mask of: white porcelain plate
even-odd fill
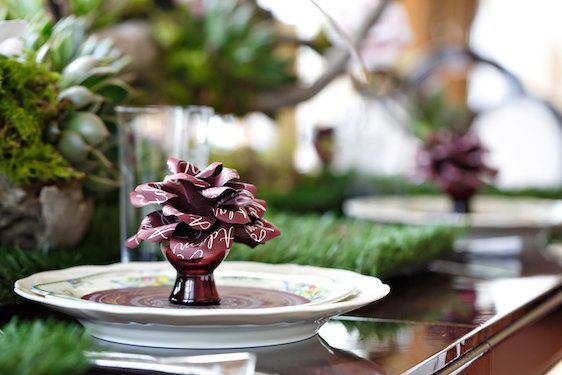
[[[540,229],[562,227],[562,200],[511,197],[481,196],[475,197],[472,203],[472,212],[468,214],[451,213],[451,205],[448,198],[444,196],[387,196],[385,197],[364,197],[348,200],[344,205],[344,212],[351,217],[385,223],[395,223],[416,225],[433,224],[443,224],[464,226],[468,224],[472,229],[493,230],[501,230]]]
[[[85,325],[93,336],[109,341],[136,345],[175,348],[232,348],[281,344],[300,340],[313,336],[321,325],[330,317],[353,310],[385,296],[390,288],[378,279],[343,270],[293,265],[277,265],[249,262],[225,262],[214,272],[222,301],[219,307],[184,307],[171,304],[166,300],[176,275],[167,262],[147,262],[97,266],[84,266],[39,273],[15,282],[15,292],[27,299],[41,303],[75,317]]]

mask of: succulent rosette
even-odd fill
[[[125,242],[127,247],[135,248],[143,241],[158,243],[166,243],[175,256],[193,262],[213,254],[220,258],[229,250],[234,242],[240,242],[252,247],[262,244],[279,235],[279,229],[264,219],[266,208],[266,201],[255,198],[256,190],[254,185],[236,181],[240,178],[236,170],[224,167],[222,163],[216,162],[201,170],[189,163],[170,157],[167,164],[171,174],[167,175],[162,182],[152,182],[139,185],[130,195],[131,204],[136,207],[159,204],[163,209],[148,214],[143,220],[136,234]]]
[[[482,144],[478,136],[473,133],[460,134],[447,130],[440,130],[430,135],[424,146],[417,155],[417,171],[425,180],[435,182],[439,187],[456,201],[467,200],[479,190],[485,178],[491,178],[498,174],[496,170],[486,165],[484,158],[488,151]]]

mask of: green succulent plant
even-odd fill
[[[291,82],[294,78],[290,70],[289,60],[280,53],[281,44],[270,17],[263,15],[252,1],[231,1],[210,0],[192,2],[187,6],[177,7],[171,12],[161,12],[154,20],[154,34],[159,45],[163,52],[162,70],[153,79],[166,97],[173,101],[186,104],[196,103],[213,106],[222,112],[245,113],[256,95],[265,90]]]
[[[111,190],[118,185],[118,173],[114,164],[108,156],[112,151],[112,133],[108,128],[114,128],[112,111],[114,106],[124,101],[132,90],[120,77],[120,73],[128,61],[115,47],[111,39],[88,36],[88,18],[70,16],[53,23],[49,20],[32,24],[34,31],[26,41],[27,59],[52,71],[59,73],[57,100],[69,110],[61,121],[50,123],[46,132],[48,141],[52,142],[75,169],[85,173],[85,186],[90,190],[101,193]]]
[[[5,158],[1,171],[17,184],[24,185],[35,181],[42,182],[80,177],[84,179],[84,187],[96,193],[103,193],[118,187],[118,171],[112,160],[116,158],[113,108],[129,96],[131,89],[119,76],[128,61],[115,47],[111,39],[89,35],[89,20],[84,17],[69,16],[54,23],[44,8],[43,2],[32,0],[0,0],[4,10],[3,18],[25,17],[29,23],[31,31],[25,41],[25,54],[15,59],[5,60],[4,65],[12,67],[21,65],[33,70],[33,66],[41,67],[33,71],[38,81],[45,80],[50,82],[48,98],[54,100],[52,106],[57,108],[48,116],[36,109],[31,109],[26,115],[34,119],[24,126],[33,127],[38,135],[32,143],[21,134],[14,135],[18,130],[19,122],[9,120],[7,116],[20,105],[25,107],[27,103],[11,103],[14,98],[5,101],[6,112],[3,122],[16,124],[12,128],[4,127],[1,133],[11,135],[2,141],[2,153]],[[43,166],[55,164],[52,154],[56,154],[57,168]],[[25,98],[32,93],[23,92],[18,98]],[[37,164],[24,173],[31,164]],[[34,110],[40,112],[35,117]],[[24,156],[27,162],[21,163]],[[27,88],[21,84],[18,88]],[[13,171],[14,167],[22,171]],[[11,151],[6,151],[9,146]]]
[[[35,19],[39,19],[45,15],[44,9],[46,4],[43,0],[0,0],[0,6],[2,19],[27,19],[31,18]]]
[[[472,115],[469,110],[460,106],[453,104],[446,96],[444,92],[439,91],[430,95],[426,95],[418,94],[413,96],[413,110],[412,129],[415,135],[424,140],[440,129],[452,129],[461,133],[466,133],[472,119]]]
[[[158,69],[136,72],[136,84],[145,91],[138,98],[139,103],[169,103],[185,105],[206,105],[214,107],[218,112],[243,114],[255,109],[257,99],[261,93],[274,91],[285,92],[296,80],[292,65],[298,40],[292,40],[275,20],[269,12],[257,6],[255,0],[194,0],[186,2],[176,1],[131,0],[123,1],[95,0],[63,0],[53,1],[31,0],[0,0],[8,5],[8,17],[24,17],[43,21],[36,23],[37,36],[30,47],[37,51],[46,41],[51,32],[65,34],[70,22],[59,21],[56,27],[45,21],[55,14],[82,16],[88,16],[88,22],[72,34],[73,38],[62,37],[51,39],[53,51],[49,53],[51,68],[73,78],[72,72],[63,72],[70,55],[74,58],[81,54],[72,46],[74,39],[79,39],[84,30],[98,29],[124,21],[139,20],[151,28],[153,39],[146,42],[151,44],[155,41],[159,50]],[[87,66],[90,62],[83,59],[77,67]],[[81,96],[86,100],[92,97],[85,92]],[[118,59],[111,66],[122,64]],[[318,42],[308,44],[316,48]],[[110,90],[119,91],[114,85]],[[43,61],[43,53],[38,57]]]

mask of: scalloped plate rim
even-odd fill
[[[53,271],[44,271],[16,281],[13,289],[19,296],[56,308],[85,310],[86,312],[112,314],[124,317],[134,317],[138,315],[158,317],[179,317],[194,318],[203,317],[208,318],[233,317],[263,317],[280,315],[291,315],[294,319],[300,313],[306,315],[316,315],[331,311],[349,311],[358,308],[387,295],[390,289],[388,285],[382,283],[378,278],[362,275],[346,270],[297,265],[293,264],[270,264],[254,262],[227,262],[223,262],[224,268],[244,268],[257,269],[261,272],[270,272],[275,269],[279,275],[288,270],[312,271],[334,280],[334,275],[339,279],[344,278],[349,282],[354,281],[358,292],[344,300],[323,304],[304,304],[295,306],[249,309],[198,310],[176,309],[168,309],[145,307],[110,305],[81,300],[69,300],[59,297],[41,296],[31,291],[31,287],[37,278],[57,274],[76,272],[80,273],[86,270],[110,268],[117,269],[124,267],[150,267],[156,264],[162,267],[168,264],[165,262],[150,262],[120,263],[104,266],[79,266]],[[64,276],[65,280],[72,277]],[[32,285],[26,287],[26,283]]]

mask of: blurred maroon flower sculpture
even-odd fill
[[[278,229],[263,218],[266,210],[266,201],[255,198],[256,190],[254,185],[233,181],[240,178],[236,170],[223,167],[222,163],[216,162],[201,170],[189,163],[173,158],[168,158],[168,167],[171,173],[165,177],[164,181],[141,184],[130,195],[131,204],[136,207],[158,204],[163,209],[148,214],[143,220],[136,235],[126,241],[126,246],[133,248],[137,247],[141,241],[160,243],[162,252],[178,272],[178,277],[170,298],[171,303],[186,304],[217,304],[220,300],[213,280],[213,271],[223,260],[234,242],[239,242],[253,247],[264,243],[280,234]]]
[[[484,177],[494,177],[498,171],[487,166],[484,161],[484,156],[488,151],[481,143],[477,135],[469,133],[463,135],[447,130],[441,130],[428,137],[423,149],[417,154],[417,168],[419,173],[424,179],[435,183],[453,199],[455,212],[469,212],[469,200],[482,186]]]

